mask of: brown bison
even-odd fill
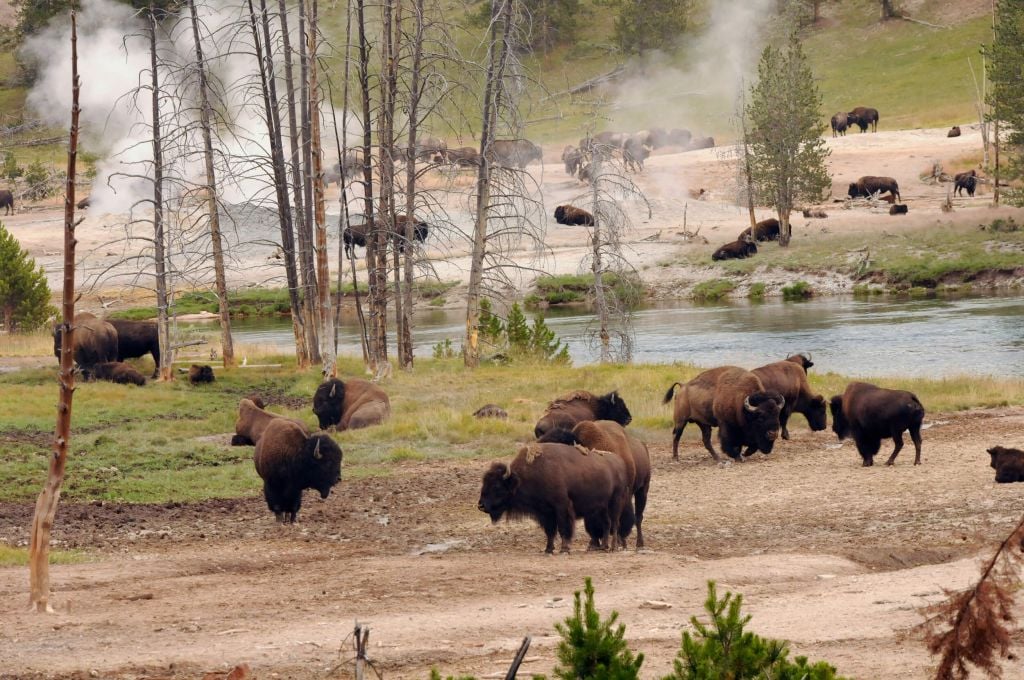
[[[715,147],[715,141],[713,137],[693,137],[690,141],[686,149],[688,151],[706,149]]]
[[[827,213],[823,210],[817,209],[803,209],[802,213],[805,218],[812,218],[823,219],[828,217]]]
[[[189,382],[194,385],[196,384],[211,383],[215,382],[215,376],[212,367],[208,365],[204,365],[192,364],[189,369],[188,376]]]
[[[541,161],[543,154],[539,146],[525,139],[493,141],[487,152],[487,158],[490,162],[499,167],[523,169],[531,162],[535,160]]]
[[[639,172],[643,170],[644,161],[650,156],[651,149],[646,143],[646,136],[632,135],[624,142],[623,149],[623,159],[627,170],[634,172]]]
[[[877,124],[879,120],[879,113],[876,109],[867,107],[857,107],[847,114],[849,124],[857,124],[863,134],[870,126],[873,132],[877,132]]]
[[[321,178],[324,185],[336,184],[340,189],[342,181],[347,178],[352,177],[362,172],[364,166],[362,152],[357,150],[350,150],[342,157],[342,162],[333,164],[322,172]]]
[[[602,532],[592,537],[597,545],[613,543],[619,532],[619,524],[627,507],[630,493],[625,464],[617,454],[604,451],[584,451],[561,443],[531,443],[521,448],[510,464],[494,462],[483,476],[478,506],[479,510],[488,514],[494,524],[504,516],[509,519],[532,517],[543,529],[547,538],[545,553],[553,553],[556,532],[561,538],[560,552],[569,552],[577,518],[584,518],[592,531]]]
[[[996,470],[995,481],[999,483],[1024,482],[1024,451],[996,446],[986,450],[991,455],[990,466]]]
[[[412,154],[406,148],[403,157],[403,161],[418,160],[426,162],[435,162],[446,159],[448,150],[447,143],[442,139],[428,135],[426,136],[420,136],[417,140]]]
[[[365,247],[370,234],[369,226],[365,220],[360,223],[352,223],[343,230],[344,253],[346,257],[354,257],[354,247]],[[388,238],[399,251],[403,253],[407,242],[405,234],[405,229],[408,219],[406,215],[400,214],[396,216],[394,228],[388,228]],[[413,218],[413,239],[421,243],[428,237],[430,228],[426,222]],[[379,228],[384,228],[384,221],[377,217],[376,223]]]
[[[557,442],[570,445],[580,445],[590,449],[602,451],[610,451],[619,455],[626,467],[628,483],[633,497],[632,523],[628,520],[620,523],[619,532],[620,546],[625,547],[627,537],[631,529],[631,524],[635,524],[637,532],[637,550],[644,547],[642,528],[643,518],[650,487],[651,473],[650,457],[646,444],[628,432],[616,422],[607,420],[581,421],[571,430],[563,428],[553,428],[537,441],[544,442]],[[587,529],[592,536],[600,532]]]
[[[74,331],[72,335],[74,361],[80,368],[89,368],[97,364],[119,361],[118,346],[118,334],[114,326],[90,313],[76,314],[73,320]],[[57,358],[61,358],[62,329],[63,323],[54,327],[54,353]]]
[[[322,430],[335,425],[339,431],[362,428],[380,424],[390,416],[390,402],[386,393],[377,385],[365,380],[353,378],[343,382],[336,378],[330,378],[321,384],[314,393],[313,410],[318,418]]]
[[[805,354],[803,353],[797,353],[787,357],[786,360],[795,364],[803,368],[805,372],[809,372],[809,369],[814,365],[810,353]]]
[[[782,437],[786,440],[790,439],[787,427],[788,418],[795,412],[804,415],[812,431],[821,431],[827,428],[827,404],[824,396],[812,392],[808,382],[806,370],[800,365],[787,359],[751,370],[760,379],[765,390],[777,392],[783,396],[785,403],[780,412],[779,419]]]
[[[732,259],[743,259],[757,254],[757,246],[753,241],[745,239],[741,239],[736,241],[725,244],[718,248],[712,255],[712,261],[718,261]]]
[[[670,145],[670,134],[665,128],[651,128],[651,129],[637,133],[642,139],[644,144],[654,150]]]
[[[289,420],[302,428],[305,433],[310,434],[307,426],[299,420],[266,411],[262,399],[255,397],[251,398],[244,398],[239,402],[238,415],[235,425],[235,434],[232,438],[231,446],[256,445],[267,426],[273,419],[284,419]]]
[[[577,148],[568,144],[563,150],[561,158],[564,164],[566,174],[573,176],[578,172],[583,162],[583,153]]]
[[[889,209],[889,215],[895,215],[908,214],[910,208],[905,204],[892,204]]]
[[[479,167],[481,160],[479,152],[475,147],[461,147],[460,148],[448,150],[445,157],[448,163],[458,166],[460,168],[466,168]]]
[[[769,454],[779,433],[779,415],[786,401],[779,392],[767,391],[756,374],[738,367],[726,366],[705,371],[687,383],[672,383],[663,400],[666,404],[674,398],[673,458],[678,460],[678,444],[686,424],[692,422],[697,424],[701,431],[703,444],[716,461],[721,461],[710,440],[712,426],[719,426],[719,438],[723,451],[734,460],[741,461],[741,448],[746,445],[745,455],[751,455],[756,449]]]
[[[76,203],[76,207],[81,210],[89,208],[91,204],[91,195],[85,197],[81,199]]]
[[[534,429],[535,437],[540,438],[548,431],[556,427],[571,429],[579,422],[598,420],[612,420],[623,426],[627,425],[633,420],[628,408],[616,390],[600,396],[584,390],[577,390],[554,400],[547,407]]]
[[[969,197],[974,197],[978,179],[976,170],[973,169],[966,172],[956,174],[954,178],[955,187],[953,194],[961,196],[966,189]]]
[[[83,378],[87,380],[102,380],[120,384],[130,384],[143,387],[146,383],[146,378],[133,367],[122,362],[102,362],[82,370]]]
[[[867,198],[877,193],[879,194],[890,193],[896,200],[900,200],[900,196],[898,184],[895,179],[890,177],[870,176],[863,176],[854,183],[850,183],[848,189],[848,197],[853,198],[863,197]]]
[[[872,466],[874,457],[879,450],[882,438],[892,438],[895,445],[894,449],[886,464],[892,466],[903,445],[903,432],[908,430],[916,451],[914,465],[920,465],[921,449],[920,431],[925,411],[917,397],[909,391],[885,389],[865,382],[851,382],[843,393],[832,397],[830,407],[833,419],[833,430],[841,441],[851,435],[863,460],[863,466]]]
[[[150,354],[154,362],[154,369],[151,377],[155,378],[159,375],[160,349],[158,327],[155,322],[114,319],[108,319],[109,322],[117,332],[118,361],[133,358],[139,358]]]
[[[947,138],[952,138],[961,136],[961,130],[959,126],[952,126],[950,130],[949,130],[947,134]]]
[[[759,242],[778,241],[780,236],[780,224],[778,219],[774,218],[770,218],[757,222],[753,229],[749,227],[742,231],[736,241],[749,240],[753,232],[753,240]]]
[[[674,128],[668,131],[668,145],[685,147],[688,146],[692,138],[692,133],[686,129],[678,129]]]
[[[341,480],[342,451],[329,435],[321,433],[310,435],[303,428],[289,419],[275,418],[269,422],[256,445],[254,460],[256,470],[263,481],[264,496],[269,509],[275,514],[277,521],[294,523],[302,501],[302,492],[309,487],[318,491],[324,500],[328,497],[332,488]]]
[[[5,208],[5,215],[11,215],[14,211],[14,196],[12,192],[8,190],[0,190],[0,208]]]
[[[555,207],[554,216],[556,223],[571,226],[594,226],[595,222],[593,215],[587,211],[571,205],[563,205]]]
[[[840,135],[845,136],[849,123],[848,113],[840,112],[833,115],[831,119],[831,127],[834,138]]]

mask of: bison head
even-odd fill
[[[566,208],[565,206],[557,206],[554,212],[554,217],[557,223],[562,223],[565,218]]]
[[[314,395],[313,411],[318,417],[320,429],[324,429],[340,424],[342,418],[345,392],[345,385],[340,379],[332,378],[320,384]]]
[[[827,406],[825,398],[821,395],[817,395],[812,398],[809,405],[804,414],[812,431],[822,431],[826,429],[827,425]]]
[[[493,523],[498,522],[505,513],[511,508],[512,502],[519,485],[520,480],[505,463],[495,462],[485,474],[483,478],[480,496],[478,503],[478,510],[487,513],[490,517]]]
[[[809,353],[799,353],[788,356],[785,360],[801,366],[804,370],[806,374],[814,364]]]
[[[332,488],[341,481],[341,467],[343,452],[334,440],[328,434],[316,434],[309,437],[303,449],[301,469],[303,474],[302,487],[314,489],[320,493],[322,499],[326,499],[329,495]]]
[[[857,183],[850,183],[848,187],[848,198],[854,198],[860,196],[860,191]]]
[[[631,422],[632,418],[629,410],[622,399],[615,390],[598,398],[597,403],[597,410],[595,414],[595,419],[600,420],[612,420],[625,427]]]
[[[845,439],[849,434],[850,429],[849,424],[843,412],[843,401],[841,395],[832,396],[829,406],[832,415],[833,423],[832,430],[840,440]]]
[[[771,452],[775,441],[779,436],[780,428],[779,416],[782,408],[785,404],[785,398],[777,392],[772,391],[754,392],[746,397],[743,404],[747,431],[759,450],[767,454]]]

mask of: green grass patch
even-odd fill
[[[713,302],[721,300],[725,298],[736,288],[736,284],[732,281],[727,279],[714,279],[695,285],[691,294],[693,300],[700,302]]]
[[[29,548],[19,548],[0,543],[0,568],[28,566],[29,560]],[[70,551],[58,550],[49,550],[48,561],[50,565],[71,564],[76,564],[88,561],[87,557],[83,552],[75,550]]]
[[[748,299],[757,301],[761,301],[764,299],[766,292],[766,285],[762,282],[756,282],[750,286],[748,293]]]
[[[781,291],[784,300],[788,300],[792,301],[799,300],[804,300],[813,296],[814,292],[812,286],[806,281],[801,280],[782,287]]]
[[[594,281],[594,274],[578,274],[576,275],[556,275],[539,277],[535,283],[536,293],[527,297],[526,306],[532,307],[543,301],[550,305],[557,304],[587,303],[591,300]],[[643,296],[643,287],[638,278],[605,273],[601,279],[615,294],[618,298],[629,306],[638,305]]]

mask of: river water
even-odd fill
[[[708,367],[726,364],[754,367],[800,351],[811,352],[817,369],[853,376],[920,376],[985,375],[1024,378],[1024,296],[983,296],[975,297],[915,299],[824,297],[801,302],[775,301],[706,305],[677,302],[639,309],[634,312],[635,347],[634,362],[647,363],[685,362]],[[568,344],[575,366],[595,362],[598,354],[589,339],[594,318],[587,310],[550,309],[544,314],[549,326]],[[457,351],[464,332],[463,311],[428,310],[416,314],[414,333],[417,355],[429,357],[435,344],[449,338]],[[293,345],[290,320],[258,319],[232,322],[237,342],[280,348],[289,352]],[[359,354],[354,316],[343,321],[340,351],[344,354]]]

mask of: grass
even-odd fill
[[[102,383],[79,384],[75,397],[72,439],[63,496],[70,501],[100,500],[147,503],[258,496],[262,487],[251,462],[252,448],[227,446],[225,434],[232,432],[238,399],[253,392],[266,395],[271,409],[316,425],[309,403],[320,376],[317,370],[297,372],[291,359],[278,357],[281,369],[218,371],[217,382],[198,390],[183,382],[150,384],[143,388]],[[675,381],[689,380],[702,369],[686,365],[589,366],[577,368],[548,365],[484,366],[472,372],[464,369],[459,359],[430,360],[419,358],[414,372],[396,371],[386,387],[392,399],[393,417],[382,426],[334,434],[344,451],[345,479],[388,475],[405,462],[463,458],[483,461],[510,457],[519,442],[531,440],[533,426],[550,399],[576,387],[601,393],[619,388],[635,417],[631,428],[650,441],[668,440],[671,411],[660,403],[666,387]],[[0,464],[0,502],[31,502],[45,478],[57,395],[53,369],[23,370],[0,376],[0,441],[5,449]],[[941,380],[886,379],[885,386],[915,391],[931,413],[969,408],[1024,404],[1024,380],[966,377]],[[813,388],[827,395],[841,393],[849,378],[812,371],[810,378]],[[472,418],[472,412],[488,401],[500,404],[510,413],[507,420]],[[363,375],[361,360],[343,357],[339,367],[341,376]]]
[[[750,286],[748,293],[748,299],[756,301],[760,301],[764,299],[766,291],[766,284],[762,282],[756,282]]]
[[[585,303],[589,301],[594,283],[594,274],[580,274],[578,275],[552,275],[539,277],[535,283],[536,293],[529,296],[526,303],[529,308],[535,306],[540,302],[555,304]],[[642,283],[637,278],[621,277],[615,274],[604,274],[602,279],[606,285],[610,286],[618,298],[629,305],[634,306],[639,303],[643,293]]]
[[[712,279],[714,280],[705,281],[693,287],[692,296],[693,300],[701,302],[712,302],[720,300],[726,297],[736,286],[733,281],[726,279]]]
[[[812,286],[806,281],[801,280],[785,286],[781,290],[783,299],[792,301],[799,300],[804,300],[813,296],[814,292]]]
[[[0,568],[7,567],[27,566],[29,561],[29,552],[27,548],[15,548],[0,542]],[[75,564],[87,561],[87,557],[80,551],[49,550],[49,564]]]

